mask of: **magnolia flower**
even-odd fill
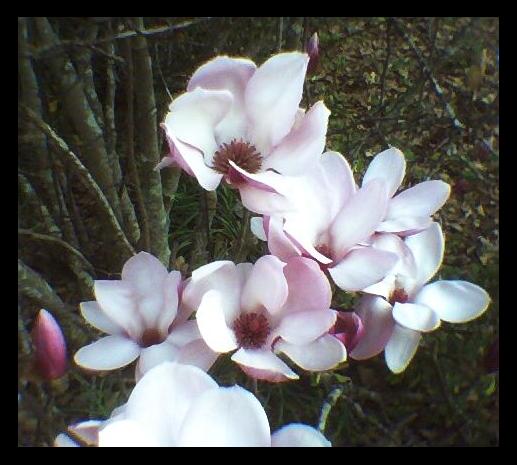
[[[337,319],[335,324],[328,333],[333,335],[343,343],[349,353],[355,348],[364,333],[364,327],[360,317],[354,312],[349,312],[341,311],[337,313]]]
[[[377,245],[393,250],[398,247],[403,258],[401,267],[376,286],[366,289],[378,295],[367,295],[361,298],[357,311],[364,325],[364,335],[350,355],[352,358],[360,360],[372,357],[384,350],[387,364],[390,370],[397,374],[404,371],[413,357],[418,347],[422,333],[433,331],[439,327],[442,320],[451,323],[467,322],[481,315],[487,309],[490,299],[485,290],[469,282],[457,280],[441,280],[426,284],[435,274],[442,263],[444,248],[444,239],[440,224],[433,222],[429,228],[417,234],[407,237],[404,242],[392,235],[383,238]],[[412,259],[407,258],[408,249],[412,255]]]
[[[388,188],[388,202],[386,212],[376,231],[381,232],[393,232],[404,236],[414,234],[429,227],[432,221],[431,215],[443,206],[450,194],[450,186],[445,182],[438,180],[425,181],[405,190],[399,194],[395,195],[404,177],[406,164],[403,152],[393,147],[376,155],[370,164],[363,178],[363,186],[374,179],[384,179]]]
[[[249,263],[235,264],[229,261],[219,261],[201,267],[194,271],[183,292],[183,301],[187,308],[197,309],[196,318],[201,334],[210,348],[219,353],[225,353],[238,349],[231,357],[249,376],[276,382],[299,378],[275,353],[283,353],[303,369],[318,371],[330,369],[346,359],[346,350],[342,343],[327,333],[336,320],[336,312],[330,309],[331,291],[328,280],[314,261],[300,257],[294,257],[285,264],[276,257],[270,255],[261,257],[254,265]]]
[[[219,56],[198,68],[188,83],[187,91],[172,102],[163,125],[170,147],[170,154],[161,161],[158,168],[174,164],[178,165],[191,176],[195,176],[202,187],[207,190],[215,190],[223,177],[230,183],[245,190],[248,181],[234,168],[238,167],[248,173],[255,173],[271,170],[284,174],[297,174],[307,171],[316,163],[324,148],[329,112],[322,102],[318,102],[306,113],[298,107],[302,97],[304,79],[309,59],[305,53],[293,52],[274,55],[259,68],[250,60]]]
[[[79,446],[79,441],[104,447],[123,446],[186,446],[201,447],[205,446],[256,447],[331,446],[330,442],[314,428],[301,424],[290,424],[271,434],[266,413],[255,396],[239,386],[221,387],[208,375],[197,367],[167,362],[163,362],[146,373],[133,390],[126,404],[105,422],[86,422],[72,427],[72,433],[78,440],[62,434],[56,438],[55,446]]]
[[[307,42],[306,51],[309,56],[309,62],[307,70],[307,73],[310,74],[316,69],[319,63],[319,39],[316,31]]]
[[[387,188],[384,179],[374,179],[364,184],[361,189],[357,189],[349,164],[338,152],[327,152],[321,157],[321,161],[309,175],[295,177],[283,176],[267,173],[268,177],[257,175],[248,175],[256,181],[266,183],[272,190],[268,198],[251,193],[242,195],[243,202],[249,208],[264,214],[267,210],[278,212],[270,217],[252,219],[251,228],[259,238],[267,238],[270,252],[283,260],[299,255],[310,257],[318,261],[330,274],[337,286],[346,291],[358,291],[383,279],[399,258],[395,254],[368,246],[368,242],[385,215],[387,200]]]
[[[34,366],[38,374],[46,380],[51,380],[59,378],[66,372],[67,366],[67,352],[65,340],[61,329],[59,325],[52,315],[46,309],[41,309],[37,316],[31,333],[31,337],[34,347]]]
[[[122,367],[139,358],[136,370],[137,379],[153,366],[165,360],[172,360],[198,366],[206,370],[214,363],[217,355],[207,347],[200,335],[195,321],[187,320],[192,312],[178,307],[180,299],[181,275],[178,271],[168,272],[158,259],[145,252],[140,252],[125,263],[120,280],[96,280],[94,287],[96,301],[82,302],[80,308],[83,316],[92,326],[110,335],[78,350],[74,358],[76,363],[84,368],[96,370],[110,370]]]

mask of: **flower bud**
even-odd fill
[[[66,344],[63,334],[59,325],[52,315],[47,311],[43,309],[38,313],[31,335],[34,348],[34,366],[39,375],[46,380],[51,380],[59,378],[64,375],[67,368],[67,363]]]
[[[309,62],[307,70],[307,74],[314,72],[319,62],[319,41],[318,34],[315,32],[311,37],[308,42],[306,47],[306,51],[309,56]]]
[[[364,327],[361,318],[354,312],[338,312],[336,323],[330,331],[330,333],[344,344],[348,352],[351,352],[356,346],[364,332]]]

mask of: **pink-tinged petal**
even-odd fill
[[[210,290],[204,295],[196,315],[196,319],[200,333],[207,344],[212,350],[221,353],[225,353],[233,350],[238,347],[236,339],[233,331],[228,325],[232,323],[225,318],[225,309],[223,300],[220,292],[214,290]]]
[[[451,280],[449,281],[437,281],[423,287],[418,293],[415,298],[415,303],[426,305],[435,311],[441,320],[453,323],[461,323],[470,321],[478,317],[486,311],[490,302],[490,298],[487,292],[479,286],[465,281]]]
[[[311,343],[332,327],[336,320],[336,312],[332,310],[329,309],[325,310],[316,310],[297,312],[289,314],[283,317],[276,331],[282,339],[292,344],[303,345]]]
[[[325,310],[329,308],[331,303],[332,293],[329,281],[316,262],[310,259],[302,257],[293,257],[287,263],[284,269],[284,274],[287,281],[289,293],[283,309],[281,313],[285,314],[315,310]]]
[[[174,158],[168,155],[164,157],[160,160],[160,161],[154,168],[155,171],[158,171],[164,168],[177,165],[177,163]],[[187,173],[189,174],[193,176],[193,173]]]
[[[392,219],[388,219],[381,222],[376,229],[378,232],[395,233],[406,236],[408,235],[417,233],[429,227],[433,220],[428,216],[401,216]]]
[[[247,125],[244,98],[245,89],[249,81],[256,69],[256,65],[250,60],[238,58],[232,58],[224,56],[219,56],[198,68],[189,82],[187,90],[192,91],[197,87],[213,90],[229,90],[234,98],[234,101],[231,109],[217,126],[215,131],[217,142],[228,142],[234,138],[241,137],[246,134],[246,127]]]
[[[250,220],[250,229],[253,234],[259,239],[263,241],[267,241],[267,237],[264,228],[263,222],[263,218],[261,217],[252,217]]]
[[[182,284],[182,279],[180,271],[171,271],[166,277],[163,283],[161,291],[164,296],[164,303],[156,321],[156,326],[162,333],[167,333],[168,329],[178,316],[178,306],[180,297],[179,295]]]
[[[331,443],[315,428],[302,424],[293,423],[285,426],[273,433],[271,437],[271,443],[272,447],[331,447]]]
[[[257,377],[257,379],[266,379],[268,380],[277,379],[282,381],[286,379],[297,379],[300,377],[295,373],[278,357],[269,350],[255,349],[247,349],[241,348],[233,354],[231,358],[234,362],[238,363],[248,374],[261,374],[265,377]]]
[[[396,276],[392,270],[385,278],[378,282],[361,290],[361,292],[374,295],[383,297],[387,300],[389,300],[391,295],[396,288],[397,280]]]
[[[270,447],[271,441],[269,423],[265,411],[254,395],[239,386],[223,387],[205,392],[197,399],[188,413],[182,426],[177,445],[181,447]]]
[[[444,251],[444,237],[439,223],[433,222],[429,228],[417,234],[410,236],[405,239],[405,243],[411,251],[415,261],[416,272],[414,278],[417,284],[421,286],[430,280],[436,273],[440,267],[443,259]]]
[[[137,382],[151,369],[163,362],[171,362],[178,361],[180,351],[179,347],[166,341],[165,341],[160,344],[153,345],[149,347],[142,349],[136,366],[135,377]]]
[[[346,291],[358,291],[366,288],[382,280],[392,269],[396,264],[398,260],[398,256],[392,253],[370,247],[364,247],[353,250],[334,266],[327,269],[337,286]]]
[[[309,371],[322,371],[334,368],[340,363],[346,360],[347,353],[344,345],[336,338],[329,334],[325,334],[309,344],[297,345],[281,340],[275,345],[275,351],[283,353],[289,357],[292,361],[302,368]]]
[[[341,311],[337,313],[337,318],[334,327],[328,332],[342,342],[349,353],[355,348],[363,336],[364,332],[364,326],[360,317],[354,312],[345,312]]]
[[[288,286],[283,271],[285,264],[276,257],[271,255],[266,255],[257,260],[243,289],[241,297],[241,308],[246,311],[254,311],[264,307],[272,314],[276,313],[284,304],[288,295]]]
[[[176,164],[180,167],[188,174],[195,177],[203,189],[210,191],[215,190],[224,176],[211,168],[211,160],[205,161],[203,154],[199,149],[181,141],[172,134],[168,133],[167,138]]]
[[[69,433],[71,433],[73,437],[80,439],[82,443],[91,446],[98,446],[98,435],[100,428],[104,425],[104,421],[94,420],[89,420],[82,422],[69,426],[68,429]]]
[[[164,265],[154,256],[146,252],[141,252],[127,260],[122,269],[121,278],[125,281],[129,282],[137,293],[142,295],[152,291],[159,291],[163,280],[167,277],[168,273]]]
[[[161,442],[142,426],[142,425],[135,421],[127,419],[123,419],[108,423],[99,433],[99,447],[149,447],[174,446],[175,444],[167,441]]]
[[[375,234],[371,244],[374,248],[394,253],[399,257],[399,260],[391,273],[412,277],[415,277],[417,266],[411,249],[398,235],[387,233],[383,233],[381,234]]]
[[[283,219],[278,216],[269,217],[267,234],[268,238],[268,248],[271,254],[276,256],[286,262],[291,258],[301,255],[301,251],[289,238],[285,233],[283,229]]]
[[[432,309],[425,305],[408,303],[402,303],[396,302],[393,307],[393,317],[398,324],[405,327],[416,331],[425,332],[429,332],[437,329],[440,325],[440,319],[436,313]]]
[[[387,301],[379,297],[366,295],[360,299],[356,312],[361,319],[364,326],[364,330],[363,335],[356,346],[350,353],[350,357],[356,360],[361,360],[370,358],[380,353],[385,347],[393,332],[394,322],[392,315],[392,307]]]
[[[240,273],[238,272],[234,263],[230,261],[218,261],[202,266],[193,271],[190,279],[187,283],[182,294],[182,306],[190,309],[194,311],[198,309],[205,294],[211,290],[218,291],[223,303],[225,313],[228,323],[232,322],[240,309],[240,301],[242,285]]]
[[[168,336],[166,340],[167,343],[180,347],[193,341],[202,337],[201,336],[195,319],[186,321],[180,325],[175,326]]]
[[[398,149],[393,147],[376,155],[370,164],[363,178],[363,186],[365,185],[373,179],[380,178],[385,180],[388,190],[388,196],[392,197],[399,187],[404,177],[406,165],[405,159],[403,153]]]
[[[206,372],[210,369],[217,359],[220,354],[210,349],[210,348],[202,338],[193,341],[181,347],[177,361],[179,363],[195,366]]]
[[[297,52],[276,54],[257,69],[255,73],[248,83],[245,94],[246,108],[252,130],[251,138],[261,153],[266,154],[286,136],[293,126],[302,96],[304,79],[309,59],[307,55]]]
[[[325,146],[327,128],[330,112],[323,102],[319,101],[307,112],[297,128],[291,131],[264,161],[263,170],[273,169],[277,172],[286,175],[301,175],[305,174],[318,163]]]
[[[176,445],[181,427],[190,410],[201,394],[209,390],[218,388],[217,383],[208,375],[197,367],[176,363],[164,362],[149,370],[136,385],[131,394],[125,408],[125,418],[136,422],[155,440],[160,444]]]
[[[322,264],[327,265],[332,262],[330,251],[325,255],[319,252],[319,251],[316,247],[323,245],[326,246],[326,241],[317,241],[317,236],[315,227],[315,223],[300,216],[287,219],[284,225],[284,232],[287,238],[292,242],[295,247],[301,251],[304,256],[310,257]]]
[[[69,436],[63,433],[60,433],[55,439],[53,445],[55,447],[80,447],[80,445],[69,437]]]
[[[228,90],[209,90],[197,88],[192,91],[182,94],[169,105],[169,112],[165,118],[164,125],[168,136],[173,137],[181,142],[199,150],[203,153],[205,162],[209,165],[218,146],[214,132],[217,125],[227,114],[230,110],[234,101],[233,95]],[[181,147],[175,146],[183,154]]]
[[[84,319],[91,325],[97,329],[105,333],[122,335],[124,333],[124,329],[107,317],[96,301],[88,301],[80,303],[80,311]]]
[[[61,328],[55,319],[48,311],[41,309],[38,314],[31,333],[31,337],[34,347],[34,363],[38,374],[47,380],[51,380],[59,378],[64,375],[67,369],[67,354],[66,343]]]
[[[414,356],[418,347],[421,337],[421,333],[401,326],[395,323],[393,330],[393,332],[385,348],[385,359],[388,367],[393,373],[398,374],[405,370]]]
[[[330,228],[331,241],[332,249],[335,255],[333,259],[339,259],[352,247],[358,243],[368,238],[376,229],[378,225],[383,218],[385,213],[387,200],[387,192],[385,182],[381,179],[376,178],[370,181],[355,194],[345,205],[336,217]]]
[[[404,191],[392,198],[388,204],[386,215],[386,220],[395,219],[400,217],[415,216],[423,217],[432,215],[443,206],[450,194],[450,185],[442,181],[435,180],[420,183]]]
[[[107,280],[96,280],[94,283],[94,291],[97,302],[107,317],[127,332],[132,338],[137,339],[140,335],[143,329],[143,321],[138,311],[137,299],[132,287],[131,283],[123,281]]]
[[[323,175],[319,182],[321,186],[327,193],[327,203],[330,209],[330,219],[333,220],[343,207],[354,194],[357,190],[357,188],[350,165],[343,155],[337,152],[333,152],[329,151],[324,153],[321,159],[321,163]]]
[[[113,335],[102,338],[95,342],[78,350],[74,356],[74,360],[76,364],[84,368],[94,370],[111,370],[123,367],[131,363],[140,355],[141,349],[136,343],[129,339],[117,335]]]

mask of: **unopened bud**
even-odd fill
[[[330,331],[330,333],[344,344],[348,352],[350,352],[354,349],[364,333],[364,326],[360,317],[354,312],[338,312],[336,323]]]
[[[47,380],[51,380],[59,378],[64,375],[67,368],[67,355],[65,339],[59,325],[52,315],[47,311],[43,309],[38,313],[31,335],[35,350],[34,355],[34,366],[40,376]]]
[[[309,61],[307,71],[308,74],[314,72],[318,65],[319,61],[319,41],[318,34],[315,32],[311,37],[308,42],[306,47],[306,51],[309,56]]]

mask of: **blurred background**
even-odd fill
[[[73,365],[73,352],[96,339],[99,333],[81,320],[78,303],[93,299],[92,280],[117,278],[132,250],[148,250],[169,266],[186,274],[210,260],[254,261],[268,250],[249,233],[245,213],[234,190],[223,186],[210,194],[200,188],[196,181],[175,169],[151,170],[168,149],[160,127],[171,99],[184,92],[190,75],[203,63],[218,54],[249,57],[259,64],[278,51],[302,50],[314,32],[319,33],[319,65],[307,78],[302,106],[308,107],[322,98],[331,111],[326,149],[341,152],[349,161],[359,181],[373,155],[393,145],[404,152],[408,164],[403,189],[427,179],[442,179],[452,186],[451,198],[435,217],[446,234],[445,258],[437,279],[465,279],[484,287],[493,299],[488,311],[474,322],[443,326],[426,336],[412,363],[402,375],[390,374],[381,355],[363,362],[349,361],[331,373],[303,374],[299,382],[281,384],[253,383],[222,356],[210,372],[221,384],[239,384],[255,392],[267,410],[272,429],[295,420],[318,426],[321,411],[330,408],[324,432],[335,446],[497,446],[499,433],[498,358],[499,268],[499,20],[495,18],[54,18],[18,18],[19,145],[18,160],[18,341],[18,446],[50,446],[56,435],[74,421],[106,417],[126,400],[134,384],[134,366],[107,374],[87,373]],[[30,330],[40,308],[47,308],[61,324],[67,341],[70,364],[66,376],[50,382],[42,380],[34,369]],[[333,308],[352,309],[357,296],[335,291]]]

